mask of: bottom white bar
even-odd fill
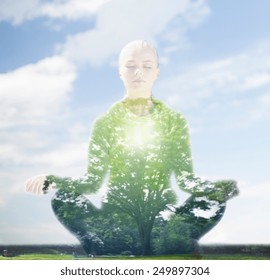
[[[208,260],[124,260],[73,260],[69,261],[57,260],[27,260],[23,261],[11,260],[0,261],[0,271],[1,279],[25,279],[29,280],[44,279],[67,279],[106,279],[110,280],[117,279],[135,279],[139,280],[150,279],[207,279],[211,280],[224,279],[244,279],[244,277],[248,277],[252,279],[256,278],[261,280],[270,279],[270,260],[254,260],[240,261]]]

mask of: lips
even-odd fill
[[[136,83],[145,83],[145,81],[141,79],[137,79],[132,82]]]

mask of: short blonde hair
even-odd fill
[[[153,53],[157,60],[157,66],[159,66],[159,59],[158,54],[156,48],[155,48],[145,40],[141,40],[135,40],[129,43],[123,47],[120,53],[119,58],[119,67],[120,65],[124,55],[132,48],[135,47],[138,49],[143,49],[147,48]]]

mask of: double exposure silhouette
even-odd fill
[[[224,214],[227,200],[238,193],[236,182],[232,180],[226,180],[214,182],[204,180],[194,175],[192,161],[188,126],[185,118],[179,113],[166,106],[162,101],[154,99],[152,95],[152,87],[159,74],[158,56],[156,50],[144,40],[138,40],[128,44],[122,49],[119,59],[119,74],[124,84],[126,94],[123,100],[116,103],[103,115],[97,119],[94,125],[89,145],[87,171],[84,177],[76,179],[72,178],[63,178],[53,175],[42,175],[31,178],[26,182],[26,190],[33,193],[46,193],[51,188],[56,188],[57,192],[52,200],[52,208],[61,223],[72,233],[77,237],[87,254],[101,254],[129,252],[135,254],[198,253],[198,240],[218,223]],[[107,194],[100,209],[96,208],[84,195],[97,192],[109,173],[109,177]],[[174,174],[178,187],[191,195],[183,205],[176,205],[177,197],[170,185],[170,179]],[[165,210],[171,211],[171,215],[166,219],[160,214]]]

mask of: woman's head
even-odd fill
[[[122,79],[128,95],[128,93],[132,93],[132,98],[141,97],[150,97],[153,85],[159,74],[158,55],[155,48],[153,47],[147,42],[143,40],[136,40],[126,45],[122,50],[119,57],[119,70],[120,78]]]

